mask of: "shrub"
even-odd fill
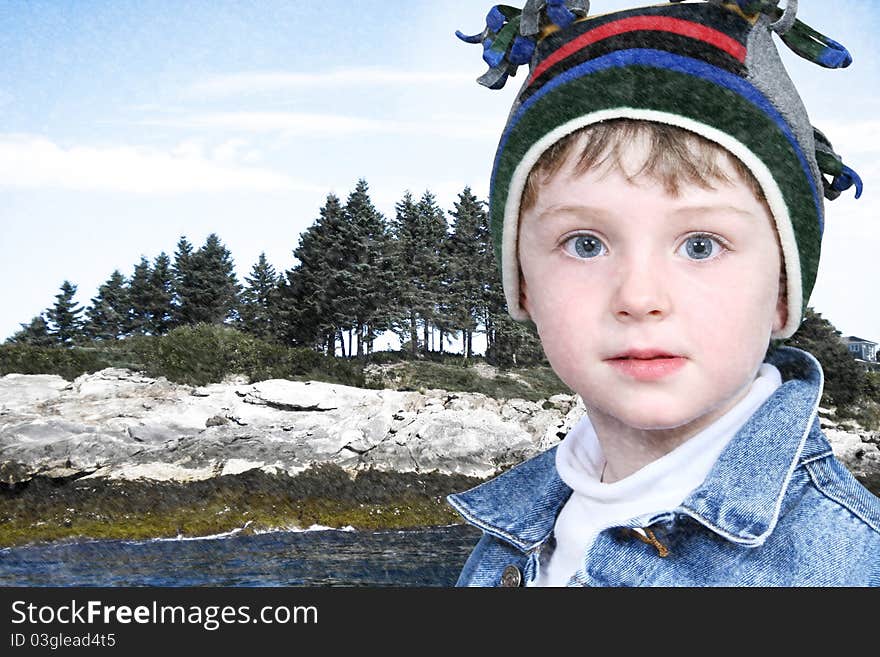
[[[880,371],[875,371],[866,373],[866,383],[864,392],[866,397],[880,404]]]
[[[386,364],[390,364],[409,360],[413,360],[412,354],[407,350],[391,351],[393,350],[387,350],[383,351],[375,351],[369,355],[368,359],[370,363],[379,365]]]
[[[821,363],[825,378],[825,385],[822,404],[842,407],[856,404],[865,391],[866,381],[865,374],[846,347],[840,342],[840,332],[826,319],[819,313],[814,312],[811,308],[807,308],[804,319],[796,333],[783,343],[808,351]]]
[[[48,347],[17,343],[0,345],[0,376],[11,373],[30,374],[52,374],[59,375],[68,380],[72,380],[85,373],[91,373],[109,366],[108,362],[93,350],[80,348]]]
[[[163,376],[173,382],[191,385],[205,385],[219,382],[230,375],[243,375],[251,382],[277,378],[288,379],[310,379],[362,387],[364,382],[361,362],[327,357],[309,348],[291,347],[265,341],[227,326],[204,324],[179,327],[162,337],[140,338],[128,349],[118,347],[120,354],[128,353],[131,359],[143,363],[141,370],[151,377]]]
[[[164,336],[147,341],[140,341],[136,346],[145,364],[145,373],[153,377],[164,376],[174,382],[195,385],[205,385],[209,383],[221,381],[228,373],[236,371],[241,352],[247,337],[227,327],[202,324],[193,326],[185,326],[177,328]]]
[[[88,346],[83,348],[96,352],[110,367],[128,369],[134,371],[144,371],[146,367],[145,354],[151,353],[147,345],[160,338],[151,336],[139,335],[134,335],[123,339],[99,340],[94,341]]]
[[[862,399],[859,403],[838,408],[836,413],[836,417],[841,420],[848,419],[853,419],[862,427],[870,431],[880,431],[880,404],[870,399]]]

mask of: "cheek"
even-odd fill
[[[547,358],[552,369],[558,378],[573,390],[582,390],[586,373],[584,366],[586,352],[589,346],[597,343],[597,336],[589,331],[587,327],[581,324],[558,322],[543,322],[537,326],[543,352]]]
[[[527,282],[529,304],[535,324],[549,335],[570,327],[575,330],[597,314],[603,301],[600,297],[599,290],[595,284],[589,284],[589,280],[582,272],[574,271],[569,267],[555,267],[536,272]]]
[[[578,364],[586,345],[598,343],[597,322],[607,301],[600,298],[595,286],[585,285],[582,280],[566,280],[560,276],[556,276],[553,285],[546,285],[539,290],[528,284],[532,319],[535,323],[545,354],[559,377],[571,386],[572,375],[577,373]]]
[[[683,270],[680,277],[672,275],[668,279],[676,281],[680,298],[687,299],[689,286],[694,299],[705,305],[709,314],[721,321],[735,323],[739,321],[746,323],[757,321],[763,324],[765,320],[771,321],[778,303],[780,286],[780,265],[778,253],[770,246],[760,246],[744,247],[743,252],[724,255],[714,264],[708,264],[704,271]],[[772,243],[772,235],[767,235],[767,241]]]
[[[689,339],[701,342],[704,352],[718,350],[724,357],[743,365],[748,365],[756,359],[762,359],[777,321],[778,277],[764,274],[759,270],[746,269],[739,270],[738,275],[707,282],[692,296],[693,302],[683,301],[680,307],[686,318]]]
[[[761,330],[767,327],[772,327],[776,320],[780,293],[780,281],[779,266],[767,266],[766,263],[760,262],[752,269],[745,269],[752,274],[741,281],[737,295],[737,302],[743,310],[743,322],[751,317],[754,322],[759,325]]]

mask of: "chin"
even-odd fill
[[[694,421],[697,417],[682,413],[671,413],[668,409],[665,409],[654,412],[629,413],[625,412],[615,416],[623,424],[633,429],[659,431],[676,429],[689,424]]]

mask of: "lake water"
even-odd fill
[[[203,539],[164,539],[145,541],[108,540],[59,543],[0,549],[0,586],[293,586],[452,586],[480,534],[472,526],[454,526],[402,531],[363,532],[326,529],[295,532],[286,531],[253,535],[232,535]]]

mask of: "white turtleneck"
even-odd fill
[[[536,577],[527,586],[565,586],[577,569],[581,567],[586,554],[599,532],[609,527],[621,525],[638,516],[673,510],[703,482],[724,449],[736,433],[781,384],[780,372],[772,365],[763,363],[747,395],[725,414],[672,451],[623,479],[609,484],[600,482],[605,460],[594,429],[587,415],[583,416],[557,448],[556,467],[561,478],[574,491],[557,518],[554,530],[556,545],[548,559],[542,558]]]

